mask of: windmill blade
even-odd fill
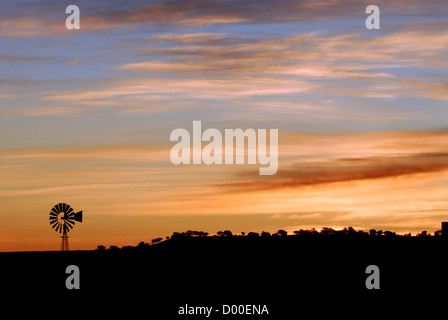
[[[73,210],[70,205],[66,204],[65,205],[64,212],[68,215],[72,213],[73,211]]]
[[[57,216],[54,216],[50,215],[49,220],[57,220]]]
[[[51,210],[50,215],[54,215],[57,216],[58,214],[56,207],[53,207]]]
[[[51,225],[56,225],[54,224],[59,223],[58,220],[55,220],[50,222]]]
[[[62,212],[67,212],[67,206],[69,206],[65,203],[62,203]]]
[[[71,208],[68,204],[65,213],[66,211],[67,215],[71,215],[73,212],[74,211],[73,208]]]
[[[62,205],[64,204],[60,203],[59,203],[55,206],[57,206],[58,213],[62,212],[63,210],[62,209]]]
[[[68,225],[72,228],[75,223],[71,221],[67,220],[65,220],[67,225]]]
[[[68,223],[66,225],[71,229],[74,227]],[[68,228],[67,231],[70,231]]]

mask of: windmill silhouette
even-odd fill
[[[62,231],[62,236],[61,251],[69,251],[68,236],[68,232],[72,229],[75,224],[75,221],[82,222],[82,211],[77,212],[75,213],[71,206],[65,203],[58,203],[51,209],[49,218],[50,224],[55,231],[61,233]]]

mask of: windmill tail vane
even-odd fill
[[[74,226],[76,222],[82,222],[82,211],[75,212],[71,206],[65,203],[58,203],[51,209],[49,217],[50,223],[53,229],[57,232],[62,233],[61,251],[69,251],[68,237],[68,233]]]

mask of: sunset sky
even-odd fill
[[[49,225],[48,214],[55,203],[65,202],[84,213],[84,221],[69,232],[71,249],[93,249],[100,245],[134,245],[190,229],[207,231],[211,234],[227,229],[237,233],[332,227],[337,229],[350,226],[367,231],[372,228],[414,234],[423,230],[433,233],[448,216],[448,5],[439,0],[362,1],[358,0],[233,1],[207,0],[171,1],[27,1],[3,1],[0,12],[0,251],[59,250],[60,236]],[[279,129],[279,167],[276,175],[259,176],[259,165],[173,165],[170,161],[170,132],[178,127],[191,131],[193,120],[202,121],[202,128]],[[381,30],[368,30],[365,26],[366,6],[377,4],[381,11]],[[70,4],[78,5],[81,13],[81,30],[67,30],[65,7]]]

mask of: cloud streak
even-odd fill
[[[169,28],[194,27],[221,24],[250,23],[271,23],[323,21],[336,19],[349,18],[358,13],[364,14],[364,10],[370,2],[366,1],[346,0],[285,0],[277,1],[263,0],[254,2],[248,1],[223,0],[215,1],[208,0],[174,1],[163,1],[153,2],[149,4],[145,1],[124,2],[120,0],[91,2],[81,0],[76,4],[82,9],[83,25],[83,31],[109,30],[123,27],[130,28],[137,28],[143,25]],[[49,3],[44,11],[41,4],[30,1],[20,1],[24,4],[16,6],[21,10],[5,10],[1,16],[0,31],[0,37],[22,37],[45,36],[66,32],[61,16],[64,8],[55,1]],[[447,11],[438,1],[434,0],[425,1],[421,0],[396,0],[392,2],[381,3],[382,10],[397,14],[404,12],[417,12],[424,17]]]
[[[448,153],[437,153],[435,154],[420,154],[390,157],[373,157],[342,159],[338,159],[321,163],[308,163],[294,168],[282,169],[275,176],[270,179],[260,179],[252,178],[248,181],[225,184],[223,186],[231,190],[243,192],[260,191],[273,191],[277,189],[316,186],[335,183],[341,183],[381,179],[395,178],[419,174],[435,173],[448,170]]]

